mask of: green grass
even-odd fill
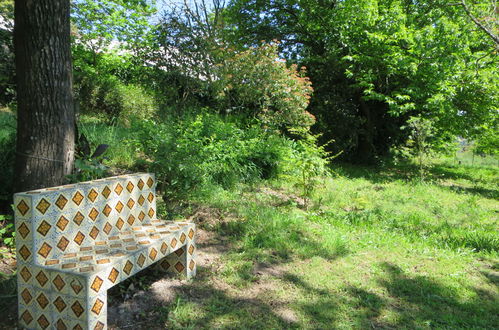
[[[311,328],[315,329],[400,328],[488,329],[499,328],[499,225],[499,167],[492,162],[485,164],[474,161],[473,166],[449,160],[433,164],[425,182],[419,182],[416,169],[408,165],[373,167],[338,165],[333,168],[337,176],[325,179],[312,198],[312,205],[307,209],[303,209],[298,189],[291,182],[273,181],[250,186],[244,185],[230,191],[217,187],[204,187],[190,201],[193,211],[198,207],[214,211],[211,221],[201,221],[198,227],[216,236],[221,259],[213,264],[198,269],[198,277],[178,288],[176,300],[170,305],[159,305],[156,312],[159,318],[149,321],[171,329],[198,328]],[[124,127],[110,127],[97,120],[83,117],[80,128],[94,148],[101,143],[110,144],[105,164],[114,168],[140,169],[133,131]],[[5,297],[11,297],[12,277],[1,277],[0,281]],[[13,118],[0,112],[0,124]],[[212,241],[200,248],[209,248]]]
[[[499,171],[493,167],[470,168],[447,165],[434,166],[427,183],[414,181],[409,167],[371,168],[341,166],[336,169],[340,176],[328,180],[316,194],[313,207],[304,211],[292,200],[283,199],[278,196],[293,196],[294,187],[275,183],[273,189],[280,194],[270,194],[261,189],[245,187],[233,192],[211,189],[211,196],[199,198],[196,202],[221,210],[226,215],[220,222],[201,226],[228,240],[230,247],[224,254],[221,268],[215,272],[208,271],[192,283],[193,289],[206,291],[209,298],[193,300],[188,294],[181,295],[174,309],[170,308],[165,323],[168,327],[273,328],[366,328],[371,327],[394,328],[496,328],[499,323],[498,267],[499,261],[497,182]],[[275,270],[271,275],[259,275],[257,269],[263,265]],[[283,309],[294,316],[291,324],[282,313]],[[265,284],[266,289],[255,296],[250,293]]]
[[[138,158],[137,151],[136,140],[134,137],[133,131],[129,128],[121,126],[110,126],[95,118],[85,116],[80,119],[79,124],[80,133],[84,134],[91,145],[92,153],[99,144],[107,144],[109,147],[104,156],[105,156],[104,164],[115,169],[122,168],[134,169]]]

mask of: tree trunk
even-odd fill
[[[360,115],[364,120],[361,131],[358,138],[357,157],[357,162],[364,164],[370,164],[374,163],[375,158],[376,154],[376,150],[374,144],[374,133],[375,129],[370,107],[362,98],[360,95],[358,98],[359,101]]]
[[[72,72],[70,38],[70,0],[15,0],[15,16],[14,39],[16,63],[18,111],[16,160],[15,165],[15,191],[24,191],[38,188],[63,184],[66,176],[72,172],[74,157],[74,107],[72,91]]]

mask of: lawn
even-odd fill
[[[422,183],[412,178],[412,167],[394,166],[370,168],[347,165],[335,166],[335,176],[325,179],[314,195],[310,206],[307,210],[297,188],[279,182],[242,186],[230,191],[212,187],[193,197],[185,214],[199,225],[198,276],[192,281],[165,278],[148,270],[109,291],[109,321],[111,329],[132,328],[140,329],[163,328],[376,328],[499,328],[499,301],[498,168],[482,166],[469,167],[442,163],[435,165],[426,181]],[[12,287],[4,280],[4,302],[12,299]]]
[[[498,189],[498,169],[493,167],[467,167],[442,164],[435,166],[426,183],[412,181],[410,167],[370,168],[343,166],[336,167],[338,176],[327,180],[317,193],[312,208],[304,210],[294,188],[280,185],[245,187],[236,192],[216,191],[195,201],[205,209],[197,219],[202,229],[214,235],[214,239],[201,245],[201,250],[219,246],[220,258],[216,263],[206,264],[200,271],[200,276],[186,288],[179,288],[177,299],[168,309],[163,310],[163,321],[168,327],[262,328],[497,328],[499,323],[499,297],[497,287],[499,282]]]

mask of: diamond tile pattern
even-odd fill
[[[168,222],[155,219],[156,205],[154,176],[146,173],[139,173],[17,194],[14,197],[16,216],[18,263],[19,321],[21,327],[49,329],[106,329],[107,297],[108,289],[154,263],[162,270],[190,277],[195,276],[195,225],[187,222]]]

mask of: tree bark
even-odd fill
[[[24,191],[43,187],[59,185],[65,183],[65,176],[71,173],[74,160],[74,106],[72,90],[72,70],[70,40],[70,0],[15,0],[15,11],[14,41],[16,61],[18,112],[15,172],[16,182],[14,191]]]
[[[376,154],[376,149],[374,145],[374,140],[375,128],[373,119],[371,109],[367,103],[362,99],[362,96],[358,96],[360,112],[360,117],[364,119],[363,125],[358,137],[357,156],[357,162],[364,164],[370,164],[374,163]]]

